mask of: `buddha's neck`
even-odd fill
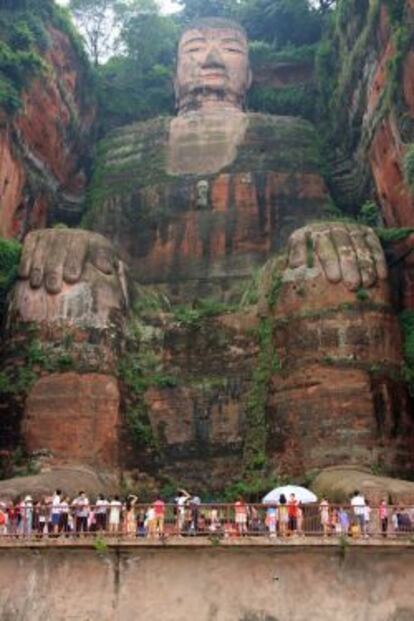
[[[178,116],[181,116],[190,112],[204,112],[208,113],[217,112],[223,112],[227,114],[231,114],[234,113],[239,114],[243,112],[243,102],[234,100],[228,97],[224,98],[216,94],[212,94],[208,96],[205,95],[197,97],[191,96],[193,97],[180,101],[178,112]]]

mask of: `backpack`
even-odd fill
[[[0,526],[3,526],[6,522],[6,518],[5,514],[1,511],[0,512]]]

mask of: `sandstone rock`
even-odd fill
[[[46,223],[66,217],[70,222],[79,217],[86,183],[84,161],[89,149],[89,140],[95,116],[95,106],[93,100],[85,96],[88,80],[83,66],[67,35],[49,25],[48,32],[52,43],[44,58],[49,68],[46,76],[33,81],[24,95],[22,112],[13,120],[3,118],[0,130],[0,149],[2,164],[0,175],[0,232],[3,237],[23,236],[28,230],[45,227]]]
[[[0,481],[0,499],[5,500],[9,499],[13,500],[24,497],[26,494],[30,494],[34,500],[39,500],[46,496],[50,496],[56,489],[60,489],[71,498],[76,496],[80,490],[83,490],[94,499],[100,493],[104,492],[110,494],[119,492],[119,482],[114,472],[108,473],[101,470],[97,471],[84,465],[74,465],[64,467],[54,467],[49,470],[33,475],[14,478]]]
[[[39,379],[28,395],[22,426],[22,434],[25,445],[29,452],[45,449],[53,454],[55,464],[79,463],[102,467],[115,467],[118,460],[119,391],[117,382],[113,377],[96,374],[63,373],[46,376]]]
[[[391,503],[401,505],[414,504],[414,482],[383,476],[374,475],[371,471],[363,469],[359,467],[345,466],[338,466],[325,469],[319,473],[312,484],[312,488],[319,497],[326,495],[334,502],[347,502],[351,498],[354,491],[357,490],[361,491],[371,504],[378,504],[383,498],[387,498]]]
[[[244,115],[236,114],[239,128],[232,137],[208,131],[208,124],[204,113],[200,121],[203,131],[189,141],[200,149],[190,158],[187,144],[171,119],[156,119],[114,132],[103,143],[93,183],[98,198],[87,217],[92,228],[112,238],[121,257],[130,267],[132,277],[142,283],[169,283],[172,290],[181,284],[191,287],[195,281],[201,286],[214,281],[230,282],[250,276],[253,266],[261,264],[269,254],[281,248],[294,228],[322,213],[327,192],[320,174],[316,138],[312,125],[300,119],[254,114]],[[212,142],[213,138],[221,143],[220,149]],[[188,169],[189,162],[198,169]]]

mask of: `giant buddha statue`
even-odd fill
[[[340,463],[377,464],[402,472],[411,467],[413,430],[406,393],[399,376],[402,357],[399,326],[391,305],[387,267],[381,246],[372,229],[351,223],[322,221],[327,192],[321,173],[315,131],[309,122],[296,118],[246,112],[246,94],[252,80],[246,35],[238,23],[214,18],[199,20],[186,28],[179,43],[175,89],[177,116],[156,118],[113,131],[99,146],[85,224],[92,231],[52,229],[32,232],[26,237],[18,282],[12,297],[9,319],[10,335],[19,333],[22,324],[36,323],[44,342],[57,343],[68,332],[78,345],[82,370],[43,375],[28,395],[22,424],[23,436],[29,449],[50,448],[60,459],[115,464],[120,397],[114,376],[128,303],[127,277],[132,284],[155,286],[179,302],[213,296],[221,300],[235,300],[240,283],[249,279],[254,269],[264,265],[258,315],[272,317],[274,329],[272,336],[282,367],[272,378],[266,409],[268,436],[266,449],[275,472],[295,474]],[[188,418],[182,411],[190,389],[179,389],[165,407],[164,396],[149,402],[149,416],[153,428],[164,428],[164,445],[178,447],[172,436],[184,436],[183,446],[191,446],[191,454],[211,438],[211,429],[221,429],[216,448],[226,443],[226,429],[220,421],[228,400],[212,415],[205,437],[194,419],[194,402]],[[228,410],[230,441],[242,455],[247,395],[251,381],[247,377],[245,388]],[[48,425],[61,416],[63,434],[58,442]],[[67,416],[82,394],[82,421]],[[241,362],[245,380],[255,363],[251,352]],[[111,403],[110,414],[98,415],[102,402]],[[240,350],[240,335],[236,333],[232,351]],[[223,354],[221,375],[230,373]],[[232,357],[232,378],[236,374]],[[240,460],[233,467],[240,472]]]

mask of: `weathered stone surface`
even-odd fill
[[[119,263],[110,242],[98,234],[80,230],[62,229],[48,229],[32,232],[26,237],[19,269],[19,279],[13,291],[9,305],[9,322],[34,322],[40,324],[63,324],[80,326],[86,329],[110,329],[112,324],[119,323],[126,311],[127,303],[127,289],[123,265]]]
[[[118,433],[120,396],[116,379],[107,375],[91,374],[62,373],[49,375],[38,380],[28,395],[22,429],[23,440],[28,451],[33,452],[44,449],[52,453],[56,464],[79,463],[100,466],[115,467],[118,456]]]
[[[177,386],[151,387],[144,393],[144,400],[152,433],[159,448],[156,467],[158,478],[169,477],[201,491],[220,490],[239,478],[242,470],[246,402],[250,386],[252,369],[257,351],[255,342],[251,335],[258,323],[254,313],[241,312],[225,314],[202,320],[196,325],[180,325],[172,319],[163,326],[162,349],[162,375],[176,379]],[[149,467],[143,460],[144,453],[131,446],[130,438],[125,437],[122,453],[124,466],[128,469]]]
[[[68,218],[79,217],[86,181],[84,160],[89,148],[89,141],[95,114],[95,104],[84,95],[88,90],[85,72],[77,54],[66,35],[50,25],[47,30],[52,44],[44,58],[49,68],[47,75],[34,81],[24,95],[22,111],[15,120],[2,119],[0,131],[0,150],[2,162],[0,177],[0,234],[6,237],[22,237],[28,230],[44,227],[52,218],[61,219],[65,213]]]
[[[9,499],[13,500],[24,497],[26,494],[30,494],[34,500],[39,500],[45,497],[49,497],[54,490],[60,489],[71,498],[76,497],[79,491],[83,490],[89,495],[95,497],[104,490],[108,493],[119,493],[119,482],[113,471],[108,473],[101,470],[97,471],[84,465],[63,466],[62,467],[54,466],[35,475],[26,476],[0,481],[0,497],[5,500]]]
[[[291,238],[287,269],[279,275],[279,289],[269,310],[274,316],[273,338],[281,369],[273,375],[267,411],[269,430],[269,452],[275,466],[280,472],[301,474],[325,466],[350,463],[376,466],[380,464],[389,472],[410,472],[413,466],[414,422],[411,403],[401,376],[402,352],[400,328],[390,302],[384,258],[377,241],[372,247],[376,253],[375,259],[353,243],[342,256],[347,262],[338,262],[335,248],[325,244],[333,238],[328,223],[298,230]],[[264,270],[264,298],[268,304],[275,281],[274,262],[269,262],[269,271]],[[336,224],[336,239],[346,246],[348,235],[359,235],[363,232],[347,225]],[[355,292],[352,279],[346,282],[346,271],[350,271],[362,281],[366,276],[366,288]],[[262,300],[261,313],[266,312]],[[308,236],[319,234],[317,239]]]
[[[411,505],[414,501],[414,482],[382,476],[376,476],[369,470],[363,470],[361,468],[338,466],[325,469],[317,475],[312,484],[312,488],[320,497],[326,495],[330,498],[338,502],[347,502],[352,497],[354,490],[360,490],[372,505],[378,505],[384,497],[395,505]]]
[[[179,143],[183,135],[175,132],[176,122],[183,123],[183,116],[172,122],[168,119],[159,119],[114,132],[101,146],[101,154],[94,182],[94,206],[87,219],[93,228],[112,239],[122,259],[130,266],[132,277],[143,283],[169,283],[174,286],[185,283],[233,280],[250,275],[253,265],[260,265],[269,254],[282,248],[292,230],[323,211],[326,192],[319,170],[316,136],[311,125],[299,119],[252,114],[246,116],[237,114],[242,133],[236,132],[231,138],[223,133],[219,141],[222,145],[222,155],[214,144],[216,133],[211,134],[213,159],[208,157],[209,150],[208,115],[198,113],[203,130],[189,142],[199,144],[200,154],[189,160]],[[195,168],[184,170],[190,160]],[[198,172],[204,164],[205,173]]]
[[[77,621],[132,621],[137,618],[137,606],[143,618],[158,616],[157,621],[192,621],[196,609],[198,621],[302,621],[309,618],[333,619],[342,621],[410,621],[414,614],[414,598],[412,584],[414,577],[413,551],[408,547],[378,547],[369,545],[347,546],[345,552],[339,546],[311,549],[285,545],[262,549],[257,547],[236,549],[221,546],[199,549],[176,549],[164,545],[162,549],[110,549],[100,555],[94,549],[1,550],[0,613],[4,619],[18,618],[22,621],[42,621],[46,618],[71,621],[75,609]]]

